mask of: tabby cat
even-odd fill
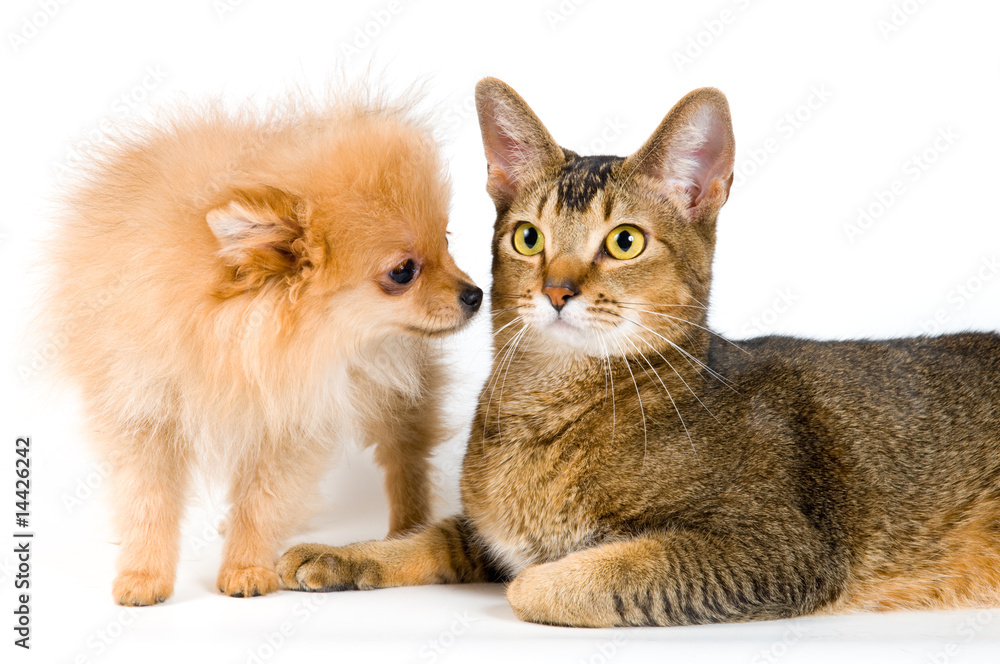
[[[1000,605],[1000,335],[987,333],[879,341],[823,342],[777,337],[731,343],[706,329],[717,213],[727,199],[733,175],[734,142],[727,99],[716,89],[698,89],[681,99],[642,148],[628,158],[580,155],[559,146],[525,102],[503,82],[486,78],[477,86],[476,97],[488,165],[488,191],[496,204],[492,304],[498,352],[474,421],[462,472],[463,513],[402,538],[336,547],[309,544],[292,547],[278,563],[280,578],[288,588],[324,591],[439,583],[505,581],[511,607],[522,620],[571,626],[674,625],[784,618],[819,612]]]

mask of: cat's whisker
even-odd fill
[[[494,354],[494,368],[491,377],[495,380],[498,375],[499,368],[507,359],[507,358],[511,353],[518,337],[523,333],[525,328],[522,328],[509,339],[498,352]],[[503,359],[499,362],[497,362],[497,358],[503,353]]]
[[[629,372],[636,390],[642,420],[644,435],[644,453],[643,457],[642,470],[644,470],[645,463],[648,446],[648,442],[645,413],[640,390],[634,374],[629,363],[629,358],[627,353],[623,347],[616,340],[616,344],[622,353],[624,359],[625,365]]]
[[[721,382],[727,387],[735,392],[735,388],[727,379],[676,343],[663,335],[637,321],[617,313],[616,315],[624,320],[632,323],[658,337],[667,343],[685,357],[691,366],[697,370],[699,366]],[[680,374],[674,369],[674,370],[680,378]],[[693,362],[698,365],[690,364]]]
[[[516,346],[517,341],[527,328],[524,327],[510,339],[494,354],[493,363],[493,367],[488,386],[490,389],[490,395],[486,405],[483,422],[483,439],[485,443],[490,408],[493,402],[493,398],[500,373],[501,368]],[[506,325],[508,326],[523,318],[519,316]],[[503,353],[503,359],[497,363],[497,358],[501,356]]]
[[[616,301],[613,303],[618,305],[637,306],[660,307],[671,307],[690,308],[707,311],[707,308],[701,305],[694,305],[670,303],[660,303],[638,302],[630,302]]]
[[[627,317],[620,314],[615,315],[644,329],[671,345],[675,349],[682,354],[691,366],[696,367],[692,362],[698,363],[696,369],[699,367],[707,371],[716,378],[728,387],[735,390],[727,379],[700,360],[678,344],[668,338],[636,320]],[[684,319],[675,319],[679,321]]]
[[[649,359],[641,352],[628,335],[625,335],[624,338],[632,344],[638,354],[649,364],[650,368],[656,376],[673,407],[677,415],[694,454],[697,458],[697,451],[687,426],[677,404],[670,391]],[[682,381],[695,398],[701,403],[699,398],[672,365],[654,347],[654,349],[667,364]],[[650,343],[640,337],[639,338],[648,344]],[[712,413],[705,407],[710,414]]]
[[[531,300],[530,296],[504,293],[495,292],[490,295],[495,298],[511,299],[518,300]]]
[[[672,320],[668,320],[672,330],[676,330],[683,334],[688,342],[694,347],[698,345],[697,341],[686,328],[677,323]],[[645,313],[649,313],[653,315],[660,315],[655,312],[647,311],[633,307],[621,307],[624,309],[631,311],[644,311]],[[686,320],[684,319],[675,319],[678,320]],[[619,315],[614,313],[611,315]]]
[[[626,306],[625,308],[633,311],[637,311],[648,314],[661,317],[682,323],[688,324],[708,332],[748,355],[753,355],[750,351],[742,347],[734,342],[715,332],[709,328],[698,324],[690,320],[659,312],[651,311],[634,306]]]
[[[493,354],[493,366],[487,386],[490,390],[490,396],[486,403],[486,410],[483,420],[483,435],[485,440],[487,423],[489,422],[489,411],[493,401],[493,396],[496,390],[497,383],[500,377],[501,368],[508,362],[512,353],[518,342],[518,337],[522,335],[526,328],[522,328],[501,347],[497,352]],[[493,333],[494,337],[508,327],[514,324],[524,320],[524,316],[519,316],[514,319]],[[502,358],[498,363],[496,359],[502,356]],[[479,402],[482,403],[481,397]],[[483,392],[485,395],[485,388]]]
[[[515,310],[523,308],[530,306],[530,304],[523,304],[498,310],[492,311],[490,315],[494,318],[504,313]]]
[[[491,337],[495,338],[499,334],[505,329],[510,326],[524,320],[523,316],[519,315],[493,332]],[[497,358],[494,356],[494,360]]]
[[[605,366],[607,374],[606,383],[606,394],[607,392],[607,385],[610,384],[612,403],[612,429],[611,438],[613,443],[616,433],[616,403],[614,385],[614,378],[611,361],[610,354],[608,347],[603,338],[599,338],[604,352],[605,362]]]
[[[683,377],[653,344],[648,340],[639,335],[636,335],[640,340],[651,348],[667,365],[677,376],[693,396],[699,403],[716,421],[721,423],[718,419]],[[693,440],[692,442],[692,449],[694,449]],[[669,397],[669,390],[667,390],[667,391]],[[666,390],[665,384],[664,389]]]
[[[502,443],[502,425],[501,421],[502,415],[502,404],[506,380],[508,374],[511,366],[514,361],[515,354],[519,345],[526,335],[530,328],[526,326],[521,329],[515,337],[515,342],[505,368],[498,398],[497,415],[497,440]]]
[[[699,300],[693,295],[689,293],[689,297],[697,303],[707,310],[708,309],[707,305],[706,305]]]
[[[490,389],[490,395],[487,401],[483,421],[483,442],[485,445],[486,434],[488,427],[490,409],[492,405],[495,392],[501,373],[504,363],[513,351],[519,336],[523,331],[523,329],[516,334],[504,345],[505,353],[499,363],[494,360],[494,367],[489,385]],[[498,430],[500,425],[499,416],[499,404],[498,407]]]

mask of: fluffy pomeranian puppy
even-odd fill
[[[48,321],[66,341],[61,357],[64,373],[79,386],[99,450],[110,464],[115,515],[121,543],[113,594],[121,605],[151,605],[171,596],[179,555],[180,522],[196,466],[229,481],[230,514],[217,588],[233,597],[256,596],[277,590],[274,562],[283,539],[302,523],[333,449],[347,437],[375,445],[375,458],[385,471],[390,507],[390,535],[403,532],[430,518],[429,454],[445,433],[440,411],[445,376],[434,339],[463,328],[480,306],[482,293],[456,265],[447,248],[446,230],[450,191],[439,153],[428,129],[406,102],[364,101],[313,103],[291,100],[264,112],[227,112],[219,104],[173,112],[167,121],[132,129],[97,152],[68,197],[67,211],[53,243],[53,282],[47,307]]]

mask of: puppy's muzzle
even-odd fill
[[[481,307],[483,296],[483,291],[479,288],[473,285],[467,285],[459,295],[459,299],[467,316],[471,317]]]

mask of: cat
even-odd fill
[[[503,82],[485,78],[477,87],[476,98],[488,165],[488,191],[496,205],[492,298],[497,354],[473,423],[461,478],[463,513],[403,538],[334,547],[304,543],[289,550],[278,563],[279,578],[289,589],[338,590],[438,583],[507,582],[507,599],[519,619],[570,626],[682,625],[774,619],[828,612],[1000,605],[1000,335],[984,332],[880,341],[823,342],[774,336],[731,343],[706,327],[717,219],[733,179],[734,141],[727,99],[715,88],[696,89],[679,101],[644,145],[628,158],[580,155],[560,147],[522,98]]]

